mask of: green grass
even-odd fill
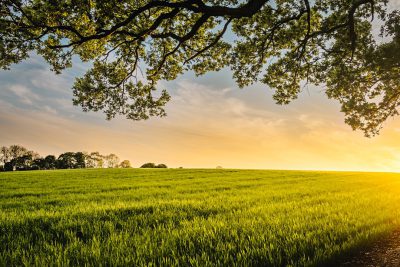
[[[0,174],[0,266],[25,265],[46,266],[50,265],[173,266],[303,266],[324,265],[367,244],[400,226],[400,174],[332,172],[273,171],[246,170],[158,169],[37,171]]]

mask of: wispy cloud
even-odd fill
[[[24,104],[31,105],[33,105],[34,102],[39,100],[40,98],[39,96],[24,86],[22,85],[20,85],[16,84],[18,85],[13,85],[7,88],[5,89],[7,89],[15,95],[18,99],[18,100]]]
[[[400,122],[396,120],[389,122],[380,137],[370,139],[363,138],[362,133],[352,131],[343,121],[343,115],[339,111],[338,104],[327,99],[320,88],[311,86],[300,95],[298,99],[288,106],[276,106],[271,98],[271,90],[260,83],[240,91],[234,84],[228,72],[212,73],[198,79],[189,74],[174,82],[160,84],[168,88],[172,95],[172,101],[167,106],[168,117],[164,118],[153,118],[147,121],[134,122],[121,118],[106,122],[102,113],[82,113],[79,107],[74,107],[71,100],[72,94],[70,89],[75,76],[83,73],[87,65],[79,63],[77,69],[67,71],[61,75],[51,73],[45,63],[38,56],[32,59],[13,67],[11,71],[0,73],[0,144],[8,145],[14,143],[22,144],[43,154],[56,154],[66,151],[92,151],[99,150],[103,153],[117,153],[123,158],[129,159],[137,166],[147,161],[162,162],[171,166],[200,167],[214,167],[218,165],[235,168],[323,169],[362,170],[397,170],[400,166]]]

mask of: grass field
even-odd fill
[[[10,173],[0,173],[0,266],[25,265],[47,266],[51,265],[174,266],[303,266],[324,265],[363,246],[400,226],[400,174],[331,172],[269,171],[248,170],[146,169],[95,169],[89,170],[41,171]]]

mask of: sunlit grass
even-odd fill
[[[336,258],[360,247],[400,226],[400,174],[332,172],[174,169],[162,170],[133,170],[111,169],[100,170],[41,171],[12,173],[0,173],[0,265],[96,265],[142,266],[146,265],[217,266],[297,266],[325,264]]]

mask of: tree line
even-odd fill
[[[66,152],[61,154],[57,157],[53,155],[48,155],[44,157],[41,156],[36,152],[29,150],[22,146],[18,145],[12,145],[8,147],[4,146],[0,147],[0,171],[11,171],[34,170],[66,169],[91,168],[131,168],[131,163],[127,160],[120,161],[119,157],[115,154],[103,155],[98,152],[93,152],[89,153],[85,152]]]

